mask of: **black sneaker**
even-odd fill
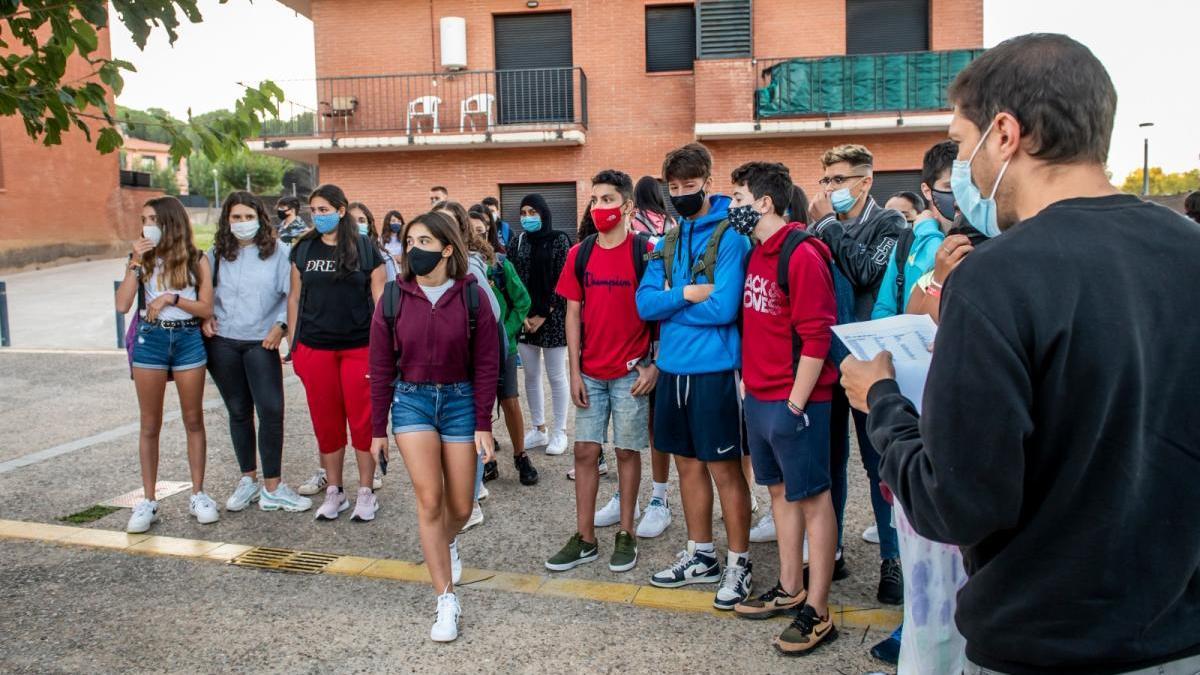
[[[835,558],[834,571],[833,569],[832,581],[836,582],[850,577],[850,571],[841,552],[839,552],[838,557]],[[803,585],[807,588],[809,587],[809,565],[805,563],[802,570]]]
[[[539,477],[538,471],[534,467],[526,452],[522,454],[514,457],[514,464],[518,472],[520,483],[525,486],[532,486],[538,483]]]
[[[702,584],[713,583],[721,580],[721,569],[714,554],[695,550],[694,545],[689,544],[688,548],[678,554],[677,559],[674,565],[655,574],[651,578],[650,583],[654,586],[662,588],[676,588],[691,584]]]
[[[783,631],[774,641],[775,649],[781,654],[787,656],[803,656],[809,654],[821,645],[836,640],[838,636],[838,632],[830,617],[820,617],[811,606],[804,605],[788,628]]]
[[[881,562],[880,571],[880,580],[877,594],[877,598],[880,603],[890,605],[903,605],[903,578],[901,566],[898,559],[888,559]]]
[[[482,479],[484,483],[494,480],[498,478],[498,466],[497,461],[493,460],[484,464]]]

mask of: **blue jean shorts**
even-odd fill
[[[784,483],[787,501],[797,501],[819,494],[831,488],[829,443],[831,403],[809,403],[803,417],[796,416],[788,408],[786,401],[762,401],[747,392],[744,403],[749,449],[756,482],[764,487]]]
[[[432,431],[438,432],[445,443],[475,443],[475,405],[473,387],[469,381],[451,384],[417,384],[400,381],[396,384],[392,407],[392,428],[395,435],[413,432]]]
[[[611,417],[613,431],[613,444],[618,448],[640,452],[649,446],[649,396],[633,396],[631,390],[639,373],[635,370],[620,378],[609,380],[596,379],[582,374],[589,405],[585,408],[576,408],[575,437],[576,442],[589,442],[602,444],[608,442],[608,428]]]
[[[196,326],[173,328],[165,328],[156,323],[151,323],[143,320],[139,322],[133,344],[132,366],[138,368],[172,371],[180,371],[204,367],[207,362],[207,354],[200,328]]]

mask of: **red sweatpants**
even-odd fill
[[[304,385],[314,432],[320,453],[331,453],[346,448],[348,424],[353,447],[359,451],[369,452],[372,438],[370,389],[368,377],[369,359],[369,347],[341,350],[316,349],[298,343],[293,353],[293,369]]]

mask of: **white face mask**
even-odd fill
[[[144,225],[142,232],[144,238],[149,239],[155,247],[160,243],[163,234],[161,228],[156,225]]]
[[[256,235],[259,229],[259,223],[256,218],[255,220],[232,223],[230,226],[232,232],[237,239],[241,241],[247,241],[253,239]]]

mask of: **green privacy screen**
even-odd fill
[[[952,51],[789,59],[767,64],[761,74],[765,86],[757,90],[757,114],[759,118],[882,111],[947,109],[946,90],[960,71],[984,50],[956,50]]]

